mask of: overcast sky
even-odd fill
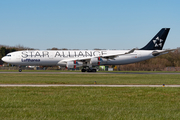
[[[136,47],[140,48],[146,45],[162,27],[171,28],[164,47],[166,49],[180,47],[180,1],[178,0],[0,0],[0,44],[3,45],[13,46],[20,45],[27,47],[38,49],[46,49],[55,47],[59,48],[78,49],[92,49],[96,48],[105,49],[131,49]]]

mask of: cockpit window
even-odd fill
[[[10,57],[12,56],[9,54],[5,56]]]

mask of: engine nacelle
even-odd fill
[[[69,68],[76,68],[76,64],[75,66],[74,61],[70,61],[66,63],[66,67]]]
[[[101,58],[99,57],[97,58],[91,58],[90,63],[92,65],[100,65],[101,61]]]
[[[83,66],[83,63],[81,62],[74,61],[70,61],[66,63],[66,67],[68,68],[72,68],[77,69],[75,68],[79,67]]]

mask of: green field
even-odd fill
[[[107,119],[105,120],[125,119],[123,120],[131,119],[136,120],[143,119],[157,119],[155,120],[163,119],[179,119],[180,115],[180,88],[100,88],[95,88],[87,87],[89,88],[81,87],[47,87],[43,88],[23,87],[14,87],[10,88],[8,87],[4,88],[0,87],[0,119],[5,120],[13,119],[14,120],[24,119],[26,120],[39,119],[37,120],[43,119],[56,120],[54,119],[65,120],[73,119],[78,120],[100,120]]]
[[[111,88],[107,87],[0,87],[0,119],[5,120],[17,120],[21,119],[28,120],[36,119],[51,120],[67,120],[71,119],[80,120],[110,120],[119,119],[123,120],[131,119],[136,120],[143,119],[141,120],[148,119],[156,120],[163,119],[179,119],[180,115],[180,88],[163,87],[157,88],[149,88],[143,87],[139,88],[135,87]],[[153,84],[157,85],[168,84],[180,84],[180,75],[170,75],[148,74],[23,74],[20,73],[16,74],[13,73],[9,74],[0,73],[0,84],[94,84],[94,80],[99,84],[136,84],[144,84],[148,85]]]
[[[97,84],[120,84],[127,85],[132,84],[137,85],[144,84],[149,85],[176,84],[180,84],[180,75],[178,74],[174,75],[148,74],[14,74],[10,73],[12,74],[0,74],[0,84],[94,84],[94,82],[95,80]]]

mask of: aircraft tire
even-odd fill
[[[92,72],[96,72],[96,69],[92,69]]]
[[[22,69],[19,69],[19,72],[22,72]]]
[[[81,69],[81,72],[86,72],[86,69]]]
[[[92,72],[92,70],[91,69],[87,69],[87,72]]]

